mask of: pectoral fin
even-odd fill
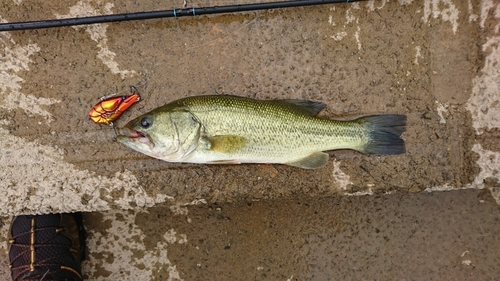
[[[204,138],[210,143],[209,148],[210,150],[229,154],[233,153],[237,153],[247,142],[245,138],[240,136],[232,135],[221,135],[217,136],[206,137]]]
[[[326,153],[322,152],[314,152],[314,153],[308,156],[293,162],[283,163],[287,165],[303,168],[306,169],[315,169],[320,168],[324,166],[328,163],[329,157],[330,156]]]

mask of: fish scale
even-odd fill
[[[306,152],[313,150],[330,150],[338,147],[349,148],[358,146],[367,141],[362,124],[347,123],[321,119],[288,110],[283,110],[283,106],[277,106],[271,103],[263,103],[253,107],[245,106],[246,100],[231,99],[232,103],[228,102],[224,103],[227,107],[222,107],[214,111],[209,111],[204,108],[210,106],[214,100],[206,100],[207,105],[201,105],[197,103],[184,103],[193,111],[203,124],[211,124],[205,126],[208,135],[231,135],[236,132],[244,134],[250,140],[254,140],[262,146],[267,145],[271,153],[275,152],[281,156],[281,148],[299,150],[302,146]],[[222,116],[231,116],[227,124],[219,122]],[[245,148],[251,149],[255,146],[249,146]]]

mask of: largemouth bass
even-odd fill
[[[253,163],[276,163],[309,169],[321,168],[328,163],[329,155],[323,151],[339,149],[351,149],[370,154],[405,154],[405,145],[400,136],[405,130],[406,116],[394,114],[368,116],[349,121],[321,119],[315,116],[325,107],[324,103],[299,100],[270,100],[266,101],[234,96],[215,95],[190,97],[175,101],[153,110],[131,121],[122,129],[117,141],[128,147],[152,157],[171,162],[226,164]]]

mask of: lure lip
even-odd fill
[[[119,104],[117,110],[116,108],[116,112],[120,115],[126,110],[132,106],[132,105],[141,100],[140,96],[138,93],[134,93],[134,94],[128,96],[124,96],[127,97]],[[117,117],[115,119],[119,117],[117,115]]]
[[[136,102],[140,101],[141,99],[140,95],[137,93],[133,93],[133,94],[127,97],[123,102],[124,103],[128,105],[125,109],[127,108]],[[134,101],[131,100],[133,99],[136,98],[136,100]],[[129,106],[128,103],[129,103],[132,102]]]

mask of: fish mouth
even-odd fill
[[[119,134],[117,137],[117,141],[127,145],[127,143],[144,144],[148,146],[151,149],[155,146],[154,143],[147,134],[133,129],[127,126],[125,126],[119,130]]]

